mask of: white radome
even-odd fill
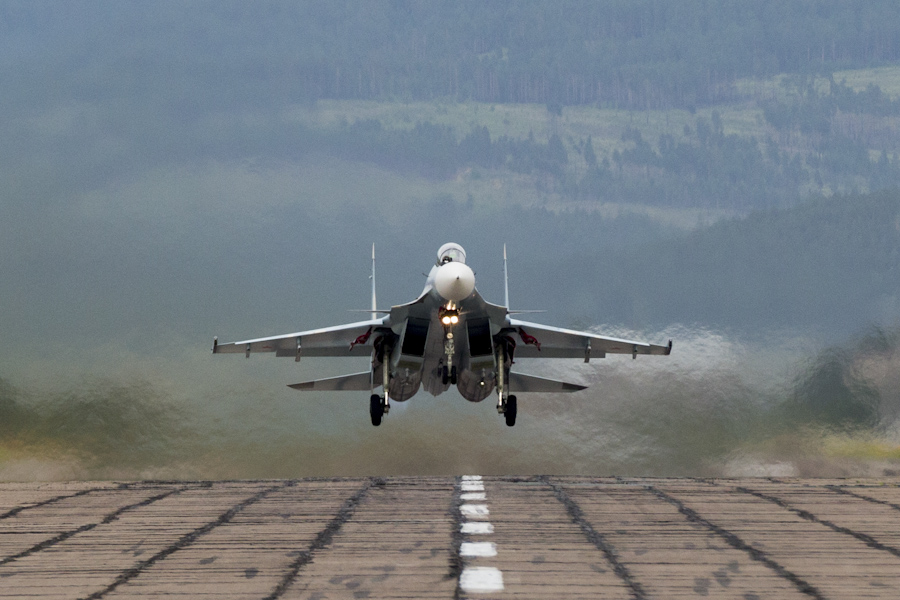
[[[471,295],[475,288],[475,278],[473,270],[462,262],[448,262],[438,268],[434,281],[435,288],[444,299],[455,302],[459,302]]]

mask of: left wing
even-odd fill
[[[667,355],[671,353],[672,342],[665,346],[603,336],[590,333],[558,328],[514,319],[510,319],[510,326],[515,329],[516,339],[525,343],[516,345],[515,358],[584,358],[586,362],[592,357],[603,358],[607,353],[620,354],[628,354]]]
[[[280,357],[318,356],[368,356],[371,352],[371,343],[377,330],[383,327],[386,317],[372,320],[270,337],[254,339],[224,344],[214,341],[213,353],[243,353],[248,356],[256,352],[273,352]]]
[[[288,387],[298,390],[305,391],[316,391],[323,390],[332,391],[347,390],[360,391],[372,389],[372,375],[371,370],[359,373],[303,382],[301,383],[289,385]]]
[[[574,392],[586,389],[587,386],[569,383],[536,376],[512,372],[509,375],[508,385],[510,390],[516,393],[525,392]]]

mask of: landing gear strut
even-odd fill
[[[379,426],[384,415],[388,413],[390,408],[388,392],[390,380],[390,372],[386,358],[382,368],[383,376],[383,387],[384,395],[372,394],[370,397],[370,413],[371,421],[373,426]],[[387,357],[387,352],[384,356]]]
[[[508,391],[505,384],[506,362],[506,346],[499,343],[497,351],[497,381],[498,403],[497,407],[498,413],[504,415],[507,426],[511,427],[515,425],[517,413],[517,398],[513,395],[508,395]]]

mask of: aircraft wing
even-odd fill
[[[256,352],[275,352],[276,356],[286,357],[311,356],[369,356],[374,338],[373,334],[379,328],[384,326],[385,317],[366,321],[270,337],[247,340],[224,344],[214,342],[213,353],[242,353],[248,356]]]
[[[586,386],[564,382],[536,376],[510,372],[508,384],[511,393],[530,392],[574,392],[586,389]]]
[[[332,391],[346,390],[359,391],[367,391],[372,389],[372,375],[371,371],[365,371],[359,373],[309,381],[287,386],[296,390],[307,391],[317,391],[321,390]]]
[[[590,333],[558,328],[514,319],[510,319],[510,325],[516,330],[516,341],[525,343],[518,343],[515,350],[514,358],[582,358],[586,360],[591,357],[602,358],[608,353],[617,354],[638,354],[669,355],[672,347],[671,341],[666,346],[602,336]]]

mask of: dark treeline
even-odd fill
[[[879,189],[900,183],[894,120],[900,105],[875,86],[858,92],[832,78],[834,70],[894,63],[900,59],[900,13],[891,1],[850,3],[834,0],[773,2],[628,0],[541,2],[202,2],[114,3],[87,0],[68,3],[8,1],[0,4],[0,98],[6,111],[0,134],[11,142],[0,147],[0,161],[8,167],[7,187],[32,186],[77,188],[154,166],[207,158],[238,159],[253,156],[287,159],[313,152],[369,162],[407,174],[446,180],[468,167],[529,175],[538,190],[584,201],[633,202],[659,206],[746,210],[787,205],[811,191],[838,192]],[[407,130],[368,119],[318,130],[284,118],[284,108],[325,98],[395,100],[436,99],[545,103],[551,113],[562,114],[564,105],[587,104],[633,108],[688,108],[736,98],[732,83],[739,77],[766,77],[776,73],[792,74],[780,91],[741,97],[746,107],[759,106],[765,118],[753,134],[726,133],[716,111],[697,113],[681,135],[626,128],[619,151],[598,153],[589,139],[491,136],[484,126],[467,131],[422,122]]]
[[[625,148],[599,160],[589,137],[571,141],[572,156],[559,136],[551,135],[547,141],[538,141],[532,136],[522,139],[500,136],[492,138],[486,127],[475,127],[462,137],[453,127],[422,122],[409,129],[389,129],[377,120],[364,120],[322,129],[312,129],[298,125],[282,130],[279,137],[270,137],[253,149],[256,154],[277,156],[317,153],[373,163],[394,171],[437,179],[447,179],[468,168],[486,171],[503,169],[532,177],[533,184],[541,191],[559,193],[568,198],[592,201],[623,201],[670,207],[696,207],[745,211],[794,204],[802,188],[827,185],[835,189],[855,189],[861,181],[870,189],[892,187],[900,183],[900,161],[884,152],[877,161],[870,160],[867,140],[845,134],[830,127],[815,137],[806,153],[785,150],[776,139],[768,137],[762,145],[755,137],[726,134],[719,113],[713,110],[711,120],[699,115],[683,137],[662,134],[651,144],[637,128],[626,127],[622,137]],[[585,172],[573,168],[577,153],[588,167]],[[775,131],[791,133],[792,125]]]
[[[781,72],[816,73],[883,64],[900,59],[900,14],[895,1],[789,0],[682,0],[563,0],[559,2],[472,1],[271,1],[263,3],[236,1],[125,3],[88,1],[62,3],[28,1],[0,5],[0,33],[7,41],[6,62],[40,62],[52,53],[48,82],[63,82],[87,98],[102,85],[119,85],[124,95],[159,88],[202,89],[207,105],[328,98],[396,100],[447,98],[488,102],[545,103],[552,107],[587,103],[635,109],[686,107],[730,100],[736,78],[765,77]],[[130,73],[118,82],[108,80],[108,73]]]
[[[606,260],[597,260],[588,281],[604,282],[596,291],[600,309],[613,322],[630,322],[637,326],[658,327],[672,322],[703,323],[750,333],[756,330],[820,328],[830,336],[850,334],[867,323],[892,321],[900,307],[900,191],[896,188],[873,193],[811,199],[791,209],[756,212],[743,219],[723,221],[670,242],[639,246]]]

